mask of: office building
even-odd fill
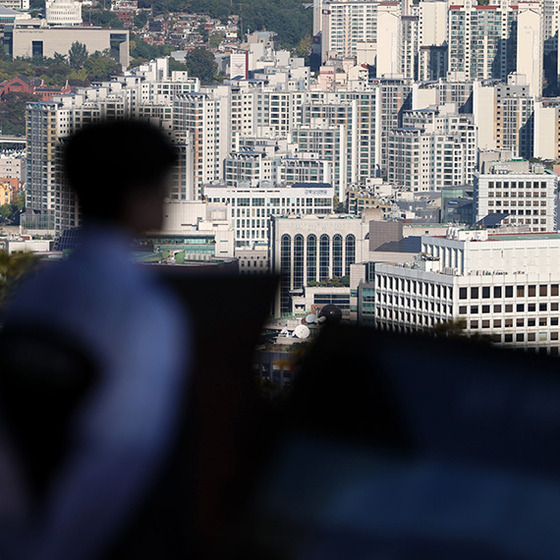
[[[351,265],[362,261],[368,249],[369,223],[355,216],[332,214],[324,216],[280,217],[275,215],[271,221],[270,242],[272,270],[280,274],[281,284],[274,307],[275,316],[292,313],[292,295],[302,295],[304,288],[310,283],[349,275]]]
[[[467,231],[452,229],[445,238],[422,237],[422,255],[413,262],[399,265],[376,263],[371,266],[369,280],[359,284],[359,317],[363,323],[375,325],[379,328],[407,332],[429,329],[440,323],[455,322],[463,327],[465,334],[481,334],[498,344],[558,355],[560,344],[560,234],[496,234],[487,230]]]
[[[558,229],[557,217],[558,207],[558,179],[555,173],[549,170],[545,170],[541,164],[530,164],[526,161],[510,161],[485,162],[482,167],[482,171],[474,173],[474,197],[477,221],[492,213],[506,213],[507,217],[503,220],[503,224],[523,227],[525,231],[536,232],[552,232]]]
[[[205,200],[210,203],[220,203],[228,205],[231,209],[232,222],[235,233],[235,241],[236,247],[248,247],[269,242],[270,219],[274,216],[303,216],[307,214],[315,214],[320,215],[333,213],[333,205],[334,189],[330,184],[308,183],[286,186],[277,186],[261,185],[251,188],[243,187],[233,188],[222,185],[204,185],[203,192]]]
[[[120,63],[123,68],[127,68],[129,64],[129,32],[125,30],[104,29],[91,26],[48,27],[31,19],[29,23],[24,21],[16,22],[12,29],[5,29],[3,43],[9,55],[15,58],[19,57],[28,58],[36,56],[42,56],[52,58],[57,53],[66,55],[74,43],[78,42],[85,45],[89,53],[109,51],[114,58]]]

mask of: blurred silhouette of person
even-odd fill
[[[165,135],[147,123],[135,120],[102,122],[82,128],[68,140],[64,150],[64,177],[80,203],[83,223],[79,247],[64,261],[43,268],[20,287],[5,312],[5,331],[31,327],[85,357],[93,370],[93,380],[70,408],[68,441],[48,466],[45,459],[29,453],[32,476],[28,482],[27,495],[41,498],[32,503],[29,524],[22,539],[12,542],[7,556],[37,560],[81,560],[103,558],[155,483],[173,443],[187,379],[191,342],[188,316],[150,269],[131,262],[131,242],[140,232],[161,228],[171,169],[176,161],[176,151]],[[47,455],[58,446],[56,433],[49,433],[40,444]],[[49,424],[49,417],[32,419],[39,432],[43,421]],[[72,384],[71,375],[58,384],[66,390]],[[36,404],[42,406],[39,389]]]

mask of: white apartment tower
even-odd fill
[[[377,77],[394,77],[401,74],[402,69],[401,65],[402,61],[402,40],[401,9],[399,3],[395,2],[384,2],[379,4],[377,16],[377,46],[376,69]]]
[[[529,92],[531,96],[540,97],[542,93],[543,71],[543,19],[540,5],[536,4],[529,4],[527,7],[520,3],[518,8],[517,27],[517,73],[525,76],[529,87]]]
[[[323,34],[323,60],[338,58],[356,57],[357,42],[375,42],[377,38],[377,15],[379,3],[377,0],[332,0],[328,2],[323,2],[322,14],[324,15]]]

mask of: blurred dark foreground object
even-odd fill
[[[278,441],[244,524],[239,524],[236,558],[260,558],[310,560],[468,560],[552,560],[560,557],[560,402],[560,361],[550,358],[453,339],[389,334],[359,327],[337,326],[325,328],[305,361],[279,427]]]
[[[253,352],[275,292],[277,279],[271,276],[240,276],[218,267],[174,267],[160,266],[158,271],[184,304],[192,320],[194,336],[194,365],[190,391],[185,393],[181,426],[166,466],[135,512],[134,516],[102,558],[119,560],[213,558],[228,520],[239,512],[259,469],[262,418],[267,414],[258,395],[251,370]],[[27,488],[32,490],[33,507],[38,510],[68,450],[73,416],[84,398],[94,385],[97,373],[95,363],[73,341],[63,340],[44,330],[13,330],[0,333],[1,364],[0,377],[0,398],[5,415],[3,420],[15,445]]]

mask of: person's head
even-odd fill
[[[171,171],[177,159],[177,153],[170,141],[162,132],[146,122],[137,120],[121,120],[117,121],[104,121],[84,127],[68,139],[63,156],[65,179],[77,195],[84,221],[98,221],[116,223],[138,232],[161,227],[163,213],[162,205],[167,193]]]

